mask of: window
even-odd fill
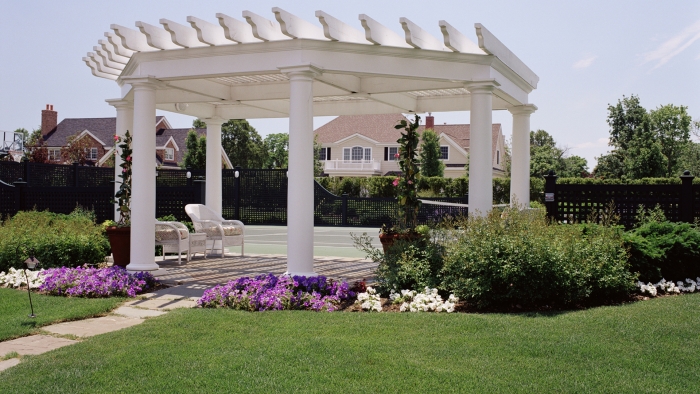
[[[440,146],[440,159],[443,160],[448,160],[449,158],[449,147],[447,146]]]
[[[499,164],[500,160],[500,151],[497,150],[496,164]]]
[[[331,148],[329,147],[325,147],[327,148],[321,148],[319,151],[319,160],[322,161],[331,160]]]
[[[95,147],[91,148],[90,147],[89,158],[91,160],[97,160],[98,153],[98,149]]]
[[[365,148],[356,146],[351,148],[343,148],[343,160],[347,162],[350,161],[354,162],[371,161],[372,159],[372,148]]]
[[[398,147],[389,147],[388,154],[389,152],[388,159],[390,161],[397,161],[396,155],[398,154]]]
[[[173,161],[174,159],[174,149],[172,148],[165,148],[165,152],[164,159],[169,161]]]
[[[51,148],[49,149],[48,150],[48,159],[51,161],[59,161],[60,159],[60,148]]]

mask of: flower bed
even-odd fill
[[[280,310],[297,310],[336,311],[342,301],[355,297],[355,293],[351,291],[347,282],[334,281],[323,276],[312,277],[298,276],[289,277],[285,276],[279,277],[271,274],[256,276],[255,278],[243,277],[205,291],[203,295],[197,303],[198,306],[210,308],[223,307],[242,310],[255,311]]]
[[[684,282],[680,281],[674,282],[663,279],[655,284],[651,283],[637,282],[637,286],[642,294],[654,297],[660,292],[667,294],[679,294],[683,292],[693,293],[697,290],[700,290],[700,277],[698,277],[694,280],[687,278]]]
[[[23,270],[19,270],[14,268],[9,268],[8,273],[0,272],[0,287],[19,288],[27,285],[27,276],[29,280],[29,287],[32,289],[36,289],[40,287],[43,282],[42,274],[43,270],[34,271],[28,270],[26,272],[26,277]]]
[[[113,267],[105,268],[69,268],[65,267],[45,270],[42,274],[44,282],[38,290],[51,295],[94,298],[98,297],[121,296],[133,297],[155,287],[158,282],[150,273],[142,272],[131,274],[121,267]]]

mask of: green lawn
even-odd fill
[[[103,314],[113,309],[123,302],[125,298],[90,299],[82,298],[69,298],[40,295],[33,292],[32,297],[36,318],[29,318],[30,306],[27,292],[8,288],[0,288],[0,341],[6,340],[27,335],[37,330],[39,327],[62,321],[82,319]],[[5,356],[0,353],[0,357]]]
[[[131,328],[86,339],[80,343],[38,356],[25,358],[20,365],[0,373],[0,392],[77,393],[156,392],[161,393],[263,392],[416,393],[461,392],[693,392],[700,382],[700,293],[652,300],[627,305],[556,314],[393,314],[285,312],[251,313],[227,310],[195,309],[174,311]]]

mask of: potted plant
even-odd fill
[[[122,160],[120,166],[122,169],[120,176],[121,180],[119,189],[115,194],[116,202],[119,207],[119,222],[108,225],[105,229],[109,239],[113,257],[114,265],[125,267],[130,263],[130,213],[132,162],[132,137],[128,130],[127,130],[123,138],[117,135],[114,136],[115,142],[121,150],[120,156]]]
[[[398,213],[399,219],[398,225],[391,226],[383,225],[381,229],[379,238],[386,253],[396,239],[403,239],[412,240],[421,237],[416,232],[417,216],[421,203],[418,198],[417,191],[417,184],[419,176],[418,157],[417,153],[419,138],[417,130],[420,124],[420,117],[416,114],[412,123],[402,119],[394,128],[403,130],[399,142],[399,150],[396,155],[402,174],[394,180],[393,184],[397,189],[397,200],[399,207]]]

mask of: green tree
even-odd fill
[[[422,175],[427,177],[440,176],[440,177],[444,176],[444,172],[445,164],[440,160],[441,156],[440,148],[439,137],[432,129],[425,129],[421,136],[420,156],[420,171]]]
[[[200,119],[195,119],[193,122],[192,127],[195,128],[202,129],[206,129],[207,126],[205,122]]]
[[[186,150],[181,167],[185,168],[189,167],[193,169],[206,169],[206,136],[198,136],[197,132],[193,129],[190,129],[187,135],[186,142]]]
[[[266,152],[264,148],[262,138],[255,129],[245,119],[237,120],[232,119],[222,125],[222,146],[227,155],[234,166],[240,166],[244,168],[262,168],[266,161]]]
[[[320,177],[324,170],[324,163],[319,159],[320,153],[323,148],[321,143],[318,142],[318,137],[319,136],[315,135],[313,145],[313,153],[314,173],[314,177]]]
[[[608,105],[608,115],[607,122],[610,127],[610,144],[624,153],[628,148],[631,141],[637,138],[642,134],[647,134],[649,131],[649,118],[646,109],[641,106],[639,97],[634,94],[629,97],[624,97],[615,105]]]
[[[588,175],[588,168],[587,161],[583,158],[579,156],[566,156],[567,148],[558,147],[554,138],[547,132],[541,129],[530,133],[530,173],[531,177],[542,177],[552,170],[561,177],[582,177]]]
[[[679,166],[681,170],[689,170],[691,174],[697,177],[700,176],[700,144],[695,142],[690,141],[684,148],[679,161]],[[691,123],[691,132],[696,138],[700,138],[700,120],[696,120]]]
[[[599,178],[618,179],[622,178],[624,174],[624,158],[618,151],[614,150],[608,154],[597,157],[596,156],[597,164],[594,170],[594,175]]]
[[[562,161],[563,165],[559,173],[561,177],[585,177],[589,176],[587,160],[579,156],[573,155],[575,156],[564,157]]]
[[[669,104],[657,108],[649,113],[651,128],[656,140],[660,144],[661,152],[666,157],[666,163],[665,176],[668,177],[678,176],[682,170],[680,167],[680,155],[684,151],[686,146],[690,141],[691,118],[687,111],[687,107]]]
[[[289,148],[289,133],[274,133],[266,136],[263,141],[264,149],[267,153],[264,165],[264,168],[277,169],[288,168]]]

